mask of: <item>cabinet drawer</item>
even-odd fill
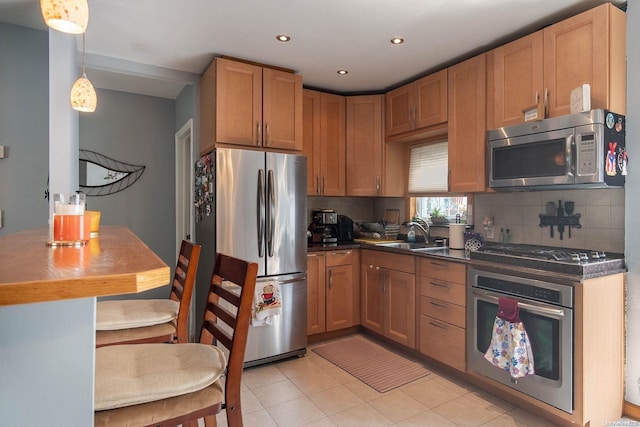
[[[465,307],[445,301],[423,296],[421,298],[421,314],[449,323],[462,328],[465,328],[466,322],[466,311]]]
[[[366,250],[361,251],[361,263],[365,265],[373,265],[381,268],[405,272],[411,274],[415,274],[415,257],[411,255],[404,255],[388,252]]]
[[[439,361],[462,371],[466,371],[465,355],[466,351],[465,342],[465,329],[455,326],[449,324],[427,316],[422,315],[420,318],[420,352]]]
[[[353,263],[353,250],[349,249],[350,250],[332,251],[326,252],[326,264],[329,268],[331,266],[348,265]]]
[[[459,305],[466,308],[466,287],[459,284],[422,276],[421,279],[421,295],[445,301]]]
[[[466,269],[464,264],[457,263],[425,258],[420,258],[421,275],[439,279],[464,285],[466,282]]]

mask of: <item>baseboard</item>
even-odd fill
[[[625,417],[633,419],[633,420],[640,421],[640,406],[629,402],[625,401],[623,407],[623,413]]]
[[[316,334],[307,336],[307,340],[308,344],[311,344],[332,339],[356,333],[361,331],[362,329],[359,325],[335,331],[320,333]]]

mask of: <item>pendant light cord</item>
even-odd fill
[[[82,76],[85,77],[86,77],[85,68],[85,33],[82,33]]]

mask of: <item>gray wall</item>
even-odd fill
[[[47,187],[49,138],[48,110],[49,76],[48,33],[0,22],[0,145],[6,146],[5,158],[0,160],[0,210],[4,211],[3,228],[0,228],[0,236],[35,227],[47,225],[48,204],[43,195]]]
[[[627,123],[627,148],[630,153],[629,159],[637,159],[630,164],[626,187],[626,204],[625,227],[627,231],[626,235],[625,254],[629,271],[627,278],[627,326],[626,358],[627,362],[626,371],[626,400],[640,406],[640,265],[638,257],[640,256],[640,237],[637,230],[640,226],[640,220],[638,216],[640,209],[640,199],[636,192],[640,191],[640,175],[636,171],[640,166],[640,158],[634,157],[640,136],[640,81],[636,78],[640,72],[640,51],[636,42],[640,39],[640,4],[636,1],[629,1],[627,11]]]
[[[196,85],[187,85],[181,92],[175,101],[175,130],[178,131],[188,120],[193,118],[195,121],[195,113],[197,109],[196,98]]]
[[[140,179],[127,189],[111,195],[88,198],[88,209],[101,211],[101,224],[125,225],[129,228],[171,267],[175,266],[175,178],[174,145],[175,102],[168,99],[97,89],[98,105],[95,113],[81,115],[79,129],[79,148],[95,151],[113,159],[147,167]],[[135,294],[136,298],[168,295],[168,288],[160,288],[143,294]]]

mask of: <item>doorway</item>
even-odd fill
[[[175,248],[176,260],[180,250],[182,239],[191,240],[194,235],[193,222],[193,150],[193,143],[192,139],[193,129],[193,119],[189,119],[175,135],[175,180],[176,184],[175,195],[176,229],[175,236]],[[191,305],[189,332],[189,341],[194,342],[195,337],[193,332],[195,328],[194,317],[194,304]]]

